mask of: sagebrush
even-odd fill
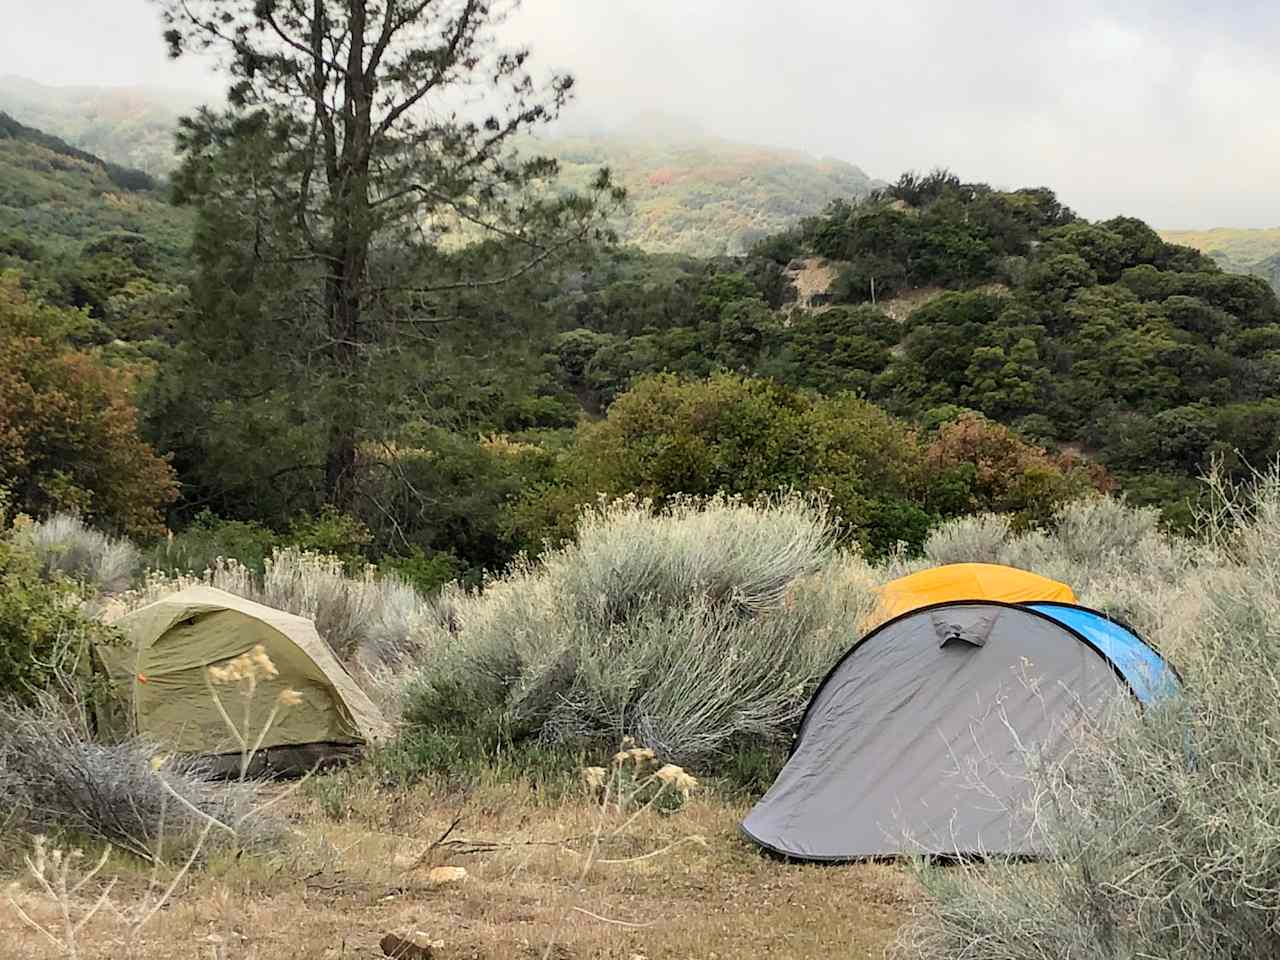
[[[50,578],[60,575],[83,582],[100,592],[115,593],[128,589],[142,572],[142,553],[131,541],[103,533],[85,524],[81,518],[72,514],[57,514],[47,519],[20,526],[14,533],[15,542],[30,552],[36,559],[44,576]]]
[[[393,661],[414,643],[425,622],[440,620],[439,606],[400,578],[368,568],[353,576],[340,558],[292,547],[276,548],[265,562],[262,576],[238,561],[219,558],[201,575],[172,576],[153,570],[139,588],[115,599],[112,614],[127,612],[187,586],[200,583],[313,620],[320,635],[341,658],[350,659],[360,650],[371,664]]]
[[[1280,953],[1280,741],[1276,735],[1276,699],[1280,677],[1280,474],[1263,476],[1246,498],[1223,498],[1195,564],[1185,566],[1177,591],[1165,589],[1145,602],[1128,598],[1139,611],[1170,601],[1165,617],[1151,617],[1152,637],[1165,643],[1184,677],[1182,695],[1136,715],[1126,710],[1086,718],[1067,756],[1027,758],[1035,782],[1038,817],[1053,854],[1039,865],[998,864],[921,871],[929,897],[900,939],[899,955],[934,960],[1037,960],[1047,957],[1099,960],[1135,957],[1173,957],[1212,960],[1273,957]],[[1096,508],[1071,535],[1083,542],[1111,536],[1120,525]],[[1150,552],[1125,557],[1140,569],[1152,561]],[[1160,579],[1145,569],[1152,585]]]
[[[7,827],[33,833],[60,833],[109,843],[150,860],[161,842],[173,853],[194,842],[208,816],[225,823],[244,821],[242,838],[247,844],[275,837],[279,825],[250,816],[258,790],[254,783],[214,783],[210,778],[208,765],[196,758],[161,757],[158,746],[136,737],[112,744],[95,742],[67,706],[46,695],[29,704],[0,700],[0,792],[5,798]]]
[[[537,564],[520,564],[477,595],[447,590],[448,619],[427,629],[421,658],[403,690],[407,721],[422,726],[463,723],[547,742],[612,741],[631,735],[679,763],[709,759],[740,738],[782,738],[798,715],[811,684],[850,641],[852,627],[872,604],[869,589],[852,589],[848,565],[837,557],[833,520],[820,504],[791,497],[757,505],[718,497],[706,502],[680,501],[657,513],[649,503],[628,499],[594,507],[584,514],[574,543],[545,555]]]

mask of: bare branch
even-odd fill
[[[272,12],[270,7],[266,6],[264,13],[265,20],[279,39],[289,47],[300,53],[305,57],[315,61],[317,56],[314,45],[309,46],[289,36],[281,26]],[[325,67],[341,74],[345,74],[345,68],[339,63],[331,59],[321,56],[319,60]],[[315,23],[313,19],[312,30],[314,36]]]
[[[397,0],[387,0],[387,5],[380,34],[371,52],[365,74],[366,84],[372,84],[376,77],[376,72],[387,49],[396,32],[419,18],[434,0],[423,0],[407,9],[402,16],[396,18]]]

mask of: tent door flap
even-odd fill
[[[985,645],[985,639],[981,637],[972,635],[967,636],[958,632],[944,635],[939,644],[939,647],[944,647],[953,642],[960,642],[968,644],[975,648],[979,648]]]
[[[994,611],[969,608],[957,608],[937,611],[931,617],[939,648],[954,642],[962,642],[976,648],[984,646],[992,631],[998,612]]]

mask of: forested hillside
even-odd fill
[[[10,319],[60,315],[47,346],[62,362],[117,370],[103,387],[137,404],[138,438],[169,460],[180,487],[155,474],[126,511],[94,466],[69,490],[59,486],[90,449],[45,450],[45,479],[5,481],[32,510],[82,503],[103,523],[135,527],[167,501],[169,522],[210,548],[263,554],[271,542],[303,531],[349,556],[380,558],[430,584],[454,575],[475,577],[569,533],[579,508],[599,495],[764,494],[788,487],[828,492],[853,539],[873,554],[920,543],[940,520],[995,509],[1031,526],[1082,490],[1119,488],[1185,522],[1194,478],[1217,460],[1238,476],[1280,452],[1280,306],[1261,279],[1229,274],[1196,250],[1167,243],[1136,219],[1083,222],[1045,188],[999,191],[940,172],[830,204],[824,212],[761,239],[745,255],[704,258],[597,244],[574,247],[496,287],[446,283],[425,324],[385,334],[358,395],[327,384],[313,358],[326,341],[288,290],[295,274],[253,265],[272,240],[237,227],[241,207],[193,221],[188,208],[168,206],[144,175],[115,168],[22,125],[6,121],[4,194]],[[357,401],[362,412],[355,490],[338,506],[326,494],[323,463],[331,404]],[[486,242],[411,265],[388,248],[379,269],[461,278],[516,256],[507,244]],[[177,181],[178,199],[189,199],[210,173],[189,165]]]
[[[793,231],[769,238],[744,261],[705,267],[702,276],[651,290],[624,280],[578,298],[582,327],[558,340],[559,367],[582,394],[602,408],[638,376],[665,370],[704,375],[718,368],[769,378],[797,389],[822,392],[857,391],[890,412],[929,427],[971,410],[1011,426],[1028,439],[1076,451],[1114,475],[1134,496],[1172,508],[1197,475],[1219,457],[1235,472],[1268,462],[1280,449],[1280,318],[1274,293],[1260,279],[1224,273],[1208,258],[1189,248],[1167,244],[1140,221],[1121,218],[1094,224],[1079,220],[1046,189],[1001,192],[942,174],[902,180],[864,203],[838,203]],[[819,257],[832,281],[816,308],[788,313],[788,264],[812,263]],[[607,307],[630,291],[632,311]],[[684,290],[690,304],[670,302]]]
[[[69,310],[57,348],[121,373],[117,386],[137,402],[140,437],[169,459],[181,484],[168,522],[248,523],[262,538],[323,514],[360,554],[415,564],[428,579],[495,568],[570,531],[577,508],[599,494],[764,493],[787,486],[829,491],[855,538],[873,553],[921,542],[934,523],[972,510],[999,509],[1032,524],[1080,489],[1116,487],[1185,521],[1194,478],[1217,460],[1238,475],[1280,451],[1280,318],[1274,294],[1260,279],[1223,272],[1267,251],[1268,235],[1213,232],[1186,238],[1213,256],[1167,242],[1137,220],[1081,221],[1046,188],[1001,191],[940,172],[877,186],[854,166],[661,130],[642,136],[513,139],[524,153],[545,148],[559,164],[561,189],[587,194],[605,164],[627,191],[627,208],[606,213],[622,243],[576,245],[495,287],[460,284],[430,300],[430,318],[367,355],[383,372],[368,383],[359,451],[361,485],[334,515],[321,470],[330,400],[313,358],[325,345],[298,324],[262,318],[300,309],[289,290],[297,270],[268,265],[277,224],[235,202],[216,216],[192,214],[222,172],[190,162],[177,172],[173,206],[168,185],[7,116],[0,117],[0,266],[19,271],[11,311]],[[172,120],[173,106],[139,97],[112,114],[113,94],[78,102],[33,85],[9,85],[65,133],[139,159]],[[379,269],[457,278],[519,258],[509,243],[492,241],[413,262],[379,251]],[[49,479],[25,497],[30,504],[106,503],[107,493],[60,494]],[[50,477],[70,475],[67,451],[51,455]],[[127,513],[102,509],[104,522],[126,522]]]
[[[819,160],[799,152],[737,143],[682,130],[634,129],[621,133],[539,139],[526,145],[558,159],[566,184],[584,185],[599,167],[608,166],[629,192],[630,210],[616,219],[622,241],[652,252],[700,255],[742,254],[761,237],[793,226],[801,217],[815,213],[833,199],[865,196],[875,184],[857,166],[838,160]]]
[[[792,226],[803,216],[816,213],[832,200],[865,195],[875,183],[864,172],[846,161],[813,158],[800,152],[733,142],[709,136],[685,127],[646,120],[619,131],[523,137],[518,144],[522,151],[541,153],[560,161],[564,186],[585,187],[599,167],[608,165],[630,194],[630,206],[612,219],[623,241],[650,251],[706,255],[743,252],[760,237]],[[153,89],[59,88],[11,76],[0,78],[0,109],[109,161],[158,175],[169,175],[177,164],[174,136],[179,115],[194,108],[199,99],[193,92],[167,92]]]
[[[80,148],[114,163],[142,170],[154,176],[166,175],[175,168],[174,134],[179,116],[196,106],[198,98],[192,91],[169,91],[155,87],[118,88],[86,86],[64,87],[45,85],[22,77],[0,75],[0,109],[39,129],[58,136]]]
[[[167,347],[158,337],[168,337],[185,302],[193,219],[190,212],[171,205],[165,188],[145,172],[113,164],[0,113],[0,269],[20,270],[26,286],[53,305],[85,309],[91,323],[77,334],[80,339],[108,346],[114,357],[156,356]]]
[[[1217,228],[1209,230],[1191,230],[1161,231],[1161,236],[1169,242],[1190,246],[1208,255],[1227,271],[1255,275],[1267,280],[1275,288],[1280,291],[1280,228],[1264,229],[1239,229]]]
[[[147,173],[106,161],[0,112],[0,231],[21,232],[25,240],[61,252],[78,250],[85,241],[107,231],[118,230],[144,234],[172,260],[182,259],[189,244],[191,221],[189,214],[172,209],[162,186]]]

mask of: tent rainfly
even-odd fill
[[[1024,750],[1038,748],[1055,757],[1082,713],[1123,694],[1147,703],[1178,688],[1175,671],[1131,630],[1095,611],[1063,602],[1020,605],[991,601],[953,601],[908,611],[871,631],[840,660],[817,689],[802,720],[789,759],[772,786],[741,824],[745,834],[767,849],[795,859],[842,860],[903,855],[1034,855],[1045,851],[1029,807],[1032,792]]]
[[[1075,603],[1076,597],[1068,585],[1018,568],[986,563],[955,563],[927,569],[889,582],[880,589],[878,606],[864,626],[868,628],[915,609],[952,600],[990,600],[1011,603],[1026,603],[1036,601]]]
[[[252,704],[249,726],[256,740],[282,691],[289,688],[301,694],[301,702],[278,711],[262,742],[262,768],[275,769],[348,755],[388,735],[389,727],[377,708],[338,661],[311,621],[202,584],[175,592],[113,621],[127,642],[121,646],[104,646],[97,651],[110,679],[117,709],[127,710],[134,730],[175,751],[221,758],[229,770],[241,751],[213,699],[215,693],[238,724],[244,708],[233,690],[209,685],[206,672],[262,645],[278,672],[275,677],[259,682]]]

